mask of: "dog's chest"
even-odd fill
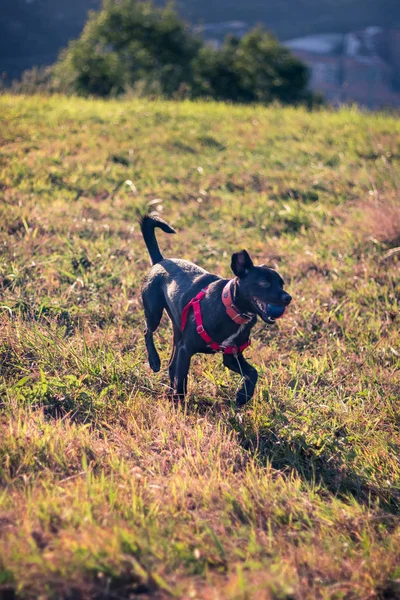
[[[236,340],[244,331],[247,325],[247,323],[243,324],[242,324],[236,332],[224,340],[221,344],[222,346],[226,347],[232,345],[236,345]]]

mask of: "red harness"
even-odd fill
[[[226,354],[236,354],[241,352],[251,344],[250,339],[240,346],[231,345],[227,346],[214,342],[204,328],[200,304],[201,300],[203,299],[209,286],[199,292],[183,309],[181,321],[181,328],[183,332],[186,325],[189,312],[191,307],[193,307],[194,316],[197,327],[197,331],[200,336],[208,345],[213,351],[220,351]],[[252,317],[245,316],[240,313],[233,304],[230,288],[233,279],[226,284],[222,293],[222,301],[226,308],[226,312],[235,323],[242,324],[249,322]]]

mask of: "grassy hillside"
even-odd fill
[[[399,336],[400,154],[400,121],[387,115],[364,115],[356,111],[308,113],[304,110],[140,101],[110,102],[1,96],[0,101],[0,246],[0,598],[124,598],[265,599],[398,599],[400,592]],[[148,206],[158,211],[179,230],[179,236],[158,235],[164,254],[192,259],[207,269],[229,276],[230,252],[246,247],[256,261],[276,266],[294,299],[287,316],[271,328],[258,323],[247,356],[261,373],[254,400],[238,413],[231,406],[239,380],[221,366],[221,356],[195,359],[185,406],[176,406],[165,397],[171,329],[166,319],[156,337],[164,363],[160,374],[154,375],[146,364],[140,285],[149,263],[136,221],[137,212]]]

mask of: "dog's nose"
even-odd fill
[[[284,292],[283,292],[281,296],[281,300],[285,305],[289,305],[292,299],[292,298],[288,293]]]

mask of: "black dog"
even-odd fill
[[[154,230],[157,226],[167,233],[176,233],[164,220],[154,216],[145,216],[141,221],[141,229],[153,266],[147,276],[142,288],[142,296],[146,321],[145,341],[150,365],[154,372],[160,371],[160,359],[154,344],[153,335],[159,324],[165,308],[173,324],[173,346],[169,369],[171,388],[178,397],[183,398],[187,389],[187,379],[191,358],[195,353],[213,353],[219,350],[224,352],[223,362],[226,367],[244,377],[244,383],[236,397],[237,407],[244,405],[253,395],[258,376],[256,369],[245,360],[241,351],[249,344],[249,334],[259,315],[266,323],[274,322],[268,314],[268,306],[285,307],[291,302],[291,296],[283,290],[284,282],[277,272],[263,265],[256,268],[246,250],[234,253],[231,259],[231,268],[236,277],[229,281],[210,273],[190,262],[179,259],[164,259],[160,252]]]

